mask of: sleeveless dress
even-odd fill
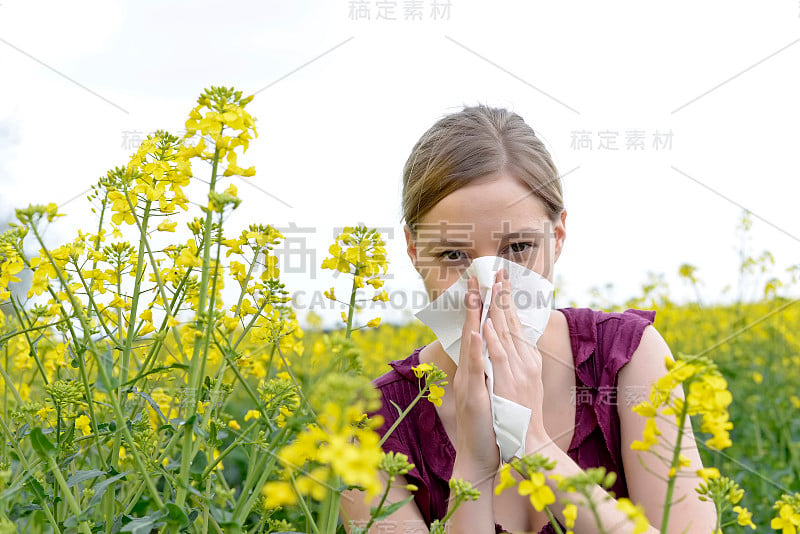
[[[622,464],[620,426],[617,403],[632,400],[617,397],[617,373],[629,360],[638,346],[645,328],[653,322],[656,312],[630,308],[623,312],[607,312],[585,308],[558,308],[566,317],[575,366],[575,431],[567,453],[582,469],[602,466],[618,475],[612,490],[617,498],[629,496]],[[432,403],[422,398],[382,445],[384,451],[404,453],[415,466],[405,475],[408,482],[417,486],[414,500],[427,526],[437,519],[443,518],[447,511],[449,492],[448,482],[451,476],[456,452]],[[399,416],[393,402],[404,410],[419,393],[419,381],[411,369],[419,363],[419,353],[424,345],[405,358],[390,362],[391,370],[372,381],[382,394],[382,408],[372,414],[382,414],[384,422],[378,433],[383,435]],[[539,534],[556,534],[549,522],[541,529]],[[505,532],[500,524],[496,524],[496,533]]]

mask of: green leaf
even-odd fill
[[[33,494],[33,501],[36,503],[43,503],[47,496],[41,484],[35,478],[31,477],[25,485],[28,490]]]
[[[31,431],[30,436],[34,450],[43,458],[53,457],[56,453],[56,447],[45,437],[40,428],[36,427]]]
[[[165,507],[166,511],[165,519],[169,524],[177,526],[178,528],[189,527],[189,519],[184,510],[173,503],[167,503]]]
[[[111,391],[119,387],[119,379],[113,376],[113,370],[114,366],[111,351],[108,351],[103,354],[97,355],[109,379]],[[102,373],[98,373],[98,377],[95,383],[95,389],[104,393],[110,393],[103,379]]]
[[[122,473],[118,473],[98,483],[93,487],[94,491],[94,494],[90,500],[87,508],[90,508],[96,504],[100,502],[105,492],[110,485],[124,477],[127,473],[127,471]]]
[[[89,470],[77,471],[66,480],[67,487],[72,487],[82,482],[95,477],[100,476],[106,474],[103,470]]]
[[[158,405],[152,398],[149,394],[139,391],[134,388],[129,392],[131,392],[142,397],[154,410],[165,422],[168,422],[166,417],[163,413]]]
[[[379,521],[388,517],[410,501],[414,499],[414,495],[412,495],[400,501],[399,501],[383,508],[382,509],[379,515],[374,515],[376,511],[377,511],[375,507],[371,507],[371,513],[374,517],[375,521]]]
[[[137,377],[122,384],[122,386],[127,386],[132,384],[151,374],[158,373],[169,370],[174,369],[187,369],[190,367],[186,364],[174,363],[170,365],[154,368],[147,372]]]
[[[134,534],[150,534],[152,529],[164,525],[165,521],[159,521],[164,515],[160,512],[156,512],[151,516],[147,516],[140,518],[131,518],[132,520],[123,526],[120,530],[120,532],[131,532]],[[124,516],[129,518],[129,516]]]
[[[207,458],[204,452],[201,450],[197,452],[190,465],[190,472],[195,474],[199,474],[203,473],[208,464]]]
[[[403,414],[403,409],[397,404],[394,401],[390,400],[389,402],[396,408],[398,412],[398,416]]]

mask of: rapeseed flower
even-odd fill
[[[528,496],[531,503],[537,511],[542,511],[546,506],[555,502],[555,496],[550,487],[546,485],[544,473],[532,473],[529,479],[520,482],[518,488],[519,495]]]
[[[770,527],[775,530],[779,530],[784,534],[796,534],[800,529],[800,493],[783,494],[781,498],[774,503],[773,508],[779,513],[771,519]]]
[[[642,506],[638,504],[635,505],[627,498],[622,497],[617,500],[617,509],[621,510],[634,524],[633,534],[639,534],[647,531],[650,526]]]

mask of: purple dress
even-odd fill
[[[638,346],[645,327],[653,323],[656,312],[632,309],[620,313],[572,307],[558,309],[566,316],[574,360],[576,387],[574,398],[576,403],[575,431],[567,453],[582,469],[602,466],[617,473],[617,480],[611,489],[617,497],[628,497],[625,475],[622,469],[620,423],[616,403],[630,401],[623,396],[617,399],[617,373],[627,363]],[[404,453],[415,466],[405,477],[418,487],[413,499],[428,527],[436,519],[442,519],[447,511],[449,492],[448,482],[452,472],[456,452],[432,403],[424,400],[419,401],[383,444],[383,450]],[[384,417],[384,424],[378,431],[382,436],[399,416],[390,401],[405,409],[419,392],[419,382],[411,368],[419,364],[419,354],[424,345],[405,358],[389,362],[392,370],[372,381],[382,394],[383,407],[376,412]],[[549,522],[539,534],[556,534]],[[503,532],[501,525],[496,525],[496,532]]]

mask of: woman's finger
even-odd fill
[[[504,397],[508,397],[508,393],[513,390],[512,385],[514,378],[512,371],[509,365],[509,358],[494,328],[492,319],[488,318],[484,326],[484,333],[492,366],[495,383],[494,382],[495,389],[494,393]]]
[[[481,307],[477,279],[471,276],[468,280],[468,288],[465,296],[466,318],[462,331],[461,346],[456,374],[462,384],[471,395],[475,395],[480,390],[472,389],[481,384],[485,388],[482,358],[482,339],[479,332]]]
[[[508,312],[507,308],[511,305],[511,299],[504,294],[506,289],[500,281],[494,284],[492,292],[492,306],[490,309],[489,314],[492,319],[495,332],[506,353],[507,361],[510,371],[514,376],[518,376],[521,369],[520,355],[518,354],[518,350],[513,338],[513,334],[508,323]],[[498,271],[498,277],[502,274]]]
[[[470,347],[468,360],[469,360],[468,376],[469,378],[469,392],[478,398],[483,397],[484,393],[488,392],[486,387],[485,374],[483,362],[483,341],[481,337],[480,332],[476,330],[471,333]]]
[[[501,306],[503,310],[510,338],[519,357],[519,361],[512,361],[512,369],[515,364],[522,366],[522,359],[530,357],[533,349],[529,339],[527,337],[518,315],[516,307],[513,301],[511,283],[506,273],[501,280],[501,284],[503,288],[501,292]]]

